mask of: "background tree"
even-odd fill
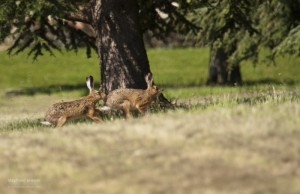
[[[95,49],[99,58],[101,84],[106,93],[118,87],[145,88],[144,75],[150,72],[150,68],[141,34],[150,31],[153,36],[162,38],[174,31],[182,33],[192,32],[198,45],[210,47],[210,56],[208,84],[238,84],[242,81],[239,66],[242,60],[251,59],[256,63],[260,47],[269,47],[272,51],[271,59],[280,54],[290,54],[299,55],[300,28],[299,23],[299,1],[289,0],[256,1],[248,0],[181,0],[177,1],[165,0],[79,0],[73,1],[59,0],[39,1],[35,0],[27,1],[0,0],[0,43],[5,37],[13,36],[15,41],[8,51],[11,54],[17,54],[29,47],[29,53],[35,59],[46,51],[53,53],[53,49],[60,50],[64,48],[77,51],[78,47],[85,46],[87,55],[91,57],[91,50]]]
[[[61,0],[34,0],[30,1],[20,0],[1,0],[0,15],[0,41],[3,41],[5,37],[12,35],[15,41],[8,51],[11,54],[17,54],[29,47],[29,55],[32,54],[35,59],[46,51],[53,54],[53,49],[61,51],[64,46],[67,50],[77,50],[79,46],[85,46],[88,58],[91,56],[91,49],[95,49],[100,60],[101,84],[104,91],[108,92],[117,88],[123,87],[136,88],[146,88],[144,77],[150,70],[148,59],[142,37],[142,33],[148,30],[152,31],[155,36],[162,36],[167,33],[176,26],[183,28],[196,28],[184,16],[188,9],[188,0],[182,0],[176,3],[172,1],[158,0],[77,0],[73,1]],[[88,31],[83,31],[80,25],[85,25]]]
[[[252,43],[248,40],[259,32],[253,27],[252,21],[255,7],[259,3],[251,0],[229,0],[219,1],[213,0],[208,2],[210,6],[206,7],[202,7],[198,8],[196,5],[194,12],[190,14],[189,18],[195,23],[202,28],[196,35],[192,34],[192,37],[196,39],[197,45],[204,46],[209,46],[210,50],[209,73],[207,83],[210,84],[239,84],[242,82],[242,78],[240,70],[240,61],[253,57],[256,58],[257,52],[257,44]]]
[[[262,5],[257,9],[256,20],[258,21],[257,26],[260,30],[262,35],[259,43],[268,48],[271,49],[270,59],[274,60],[276,56],[289,54],[290,55],[300,56],[300,0],[274,0],[272,1],[263,1]]]
[[[194,37],[196,39],[197,45],[210,47],[210,53],[209,72],[207,84],[239,84],[242,80],[239,66],[240,62],[247,59],[251,59],[255,65],[257,62],[260,49],[271,49],[271,54],[267,56],[268,59],[275,60],[276,56],[289,54],[299,56],[300,52],[300,0],[274,0],[268,1],[258,0],[254,1],[248,0],[226,0],[222,1],[212,0],[209,6],[205,8],[194,6],[194,10],[189,17],[193,22],[202,28]],[[192,6],[197,1],[191,1]]]

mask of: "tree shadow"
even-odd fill
[[[247,86],[264,85],[268,84],[271,85],[282,85],[293,86],[297,84],[297,82],[293,80],[280,80],[272,79],[266,78],[268,79],[253,80],[249,80],[243,81],[242,86]]]
[[[88,92],[88,90],[84,84],[73,85],[69,84],[64,84],[66,85],[51,85],[47,87],[29,87],[17,89],[10,90],[5,93],[6,96],[20,96],[24,95],[31,96],[38,94],[50,94],[64,91],[68,92],[67,91],[81,90],[84,91],[85,89],[87,94]]]
[[[65,92],[77,90],[82,90],[84,95],[88,93],[88,89],[87,89],[85,84],[81,84],[73,85],[69,84],[65,84],[63,85],[51,85],[47,87],[29,87],[17,89],[10,90],[5,93],[6,96],[32,96],[38,94],[46,94],[50,95],[50,94],[64,91]],[[260,80],[248,80],[244,81],[242,85],[238,85],[238,87],[249,86],[256,86],[269,84],[270,85],[282,85],[293,86],[299,83],[293,80],[288,80],[280,81],[273,79],[262,79]],[[204,83],[201,83],[191,82],[190,83],[186,83],[164,84],[158,84],[159,87],[164,88],[168,88],[172,89],[181,88],[204,87],[209,86]],[[95,85],[99,85],[99,83],[95,83]],[[229,85],[222,85],[225,86],[231,86]],[[214,85],[217,86],[221,86],[219,85]]]
[[[185,88],[200,87],[204,87],[206,86],[205,83],[194,83],[190,82],[192,83],[180,83],[172,84],[168,83],[164,84],[157,84],[159,88],[168,88],[172,89],[181,88]]]
[[[196,82],[184,83],[168,84],[170,83],[164,84],[157,84],[162,88],[170,88],[174,89],[179,88],[200,87],[215,87],[213,86],[220,87],[227,87],[233,86],[237,87],[250,86],[269,85],[280,85],[293,86],[299,83],[293,80],[284,80],[280,81],[275,79],[261,79],[259,80],[247,80],[242,82],[242,84],[234,85],[236,84],[227,83],[229,84],[209,84]]]

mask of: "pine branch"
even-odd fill
[[[43,49],[44,47],[46,51],[50,53],[50,56],[55,56],[52,50],[47,44],[43,43],[42,45]]]
[[[18,36],[10,47],[8,48],[7,52],[10,56],[12,52],[12,51],[18,47],[20,43],[20,41],[24,39],[25,36],[26,38],[26,36],[28,32],[29,31],[26,31],[22,33],[21,31]]]
[[[23,43],[23,45],[19,47],[19,49],[13,54],[16,55],[23,51],[31,45],[34,41],[34,40],[32,37],[30,38],[29,39],[24,42],[26,43]]]
[[[41,33],[40,35],[39,33],[39,37],[46,41],[48,45],[52,47],[54,49],[59,51],[60,53],[61,51],[60,47],[59,47],[53,43],[53,40],[51,40],[47,37],[45,33]]]
[[[33,61],[37,61],[38,56],[43,56],[41,42],[40,44],[39,42],[35,44],[30,51],[27,56],[29,56],[27,57],[31,56],[34,52]]]

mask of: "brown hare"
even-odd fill
[[[93,78],[94,77],[90,76],[86,78],[86,82],[87,86],[89,89],[89,95],[81,98],[77,100],[66,102],[62,102],[54,104],[49,108],[45,115],[45,121],[41,123],[47,125],[53,125],[57,127],[59,127],[63,126],[68,119],[73,118],[90,117],[94,122],[98,123],[102,120],[96,115],[100,113],[100,111],[96,109],[96,103],[100,100],[105,98],[105,94],[99,91],[94,90],[94,85]]]
[[[133,110],[138,110],[144,117],[146,109],[150,106],[151,102],[156,99],[161,92],[161,91],[157,86],[153,84],[153,79],[151,74],[150,73],[145,76],[145,79],[147,83],[147,89],[143,90],[144,89],[138,89],[120,88],[115,90],[111,92],[107,95],[106,107],[104,107],[100,110],[107,110],[112,109],[119,110],[123,110],[124,113],[126,118],[128,119],[132,116],[130,116],[130,111]]]

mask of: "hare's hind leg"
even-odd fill
[[[62,127],[65,123],[67,121],[67,117],[66,116],[62,116],[58,119],[56,127]]]
[[[99,117],[93,116],[88,115],[88,117],[92,119],[95,123],[100,123],[101,121],[101,119],[97,118]]]
[[[102,120],[95,115],[96,111],[94,109],[90,109],[88,112],[87,116],[92,119],[95,123],[100,123],[101,121]]]

